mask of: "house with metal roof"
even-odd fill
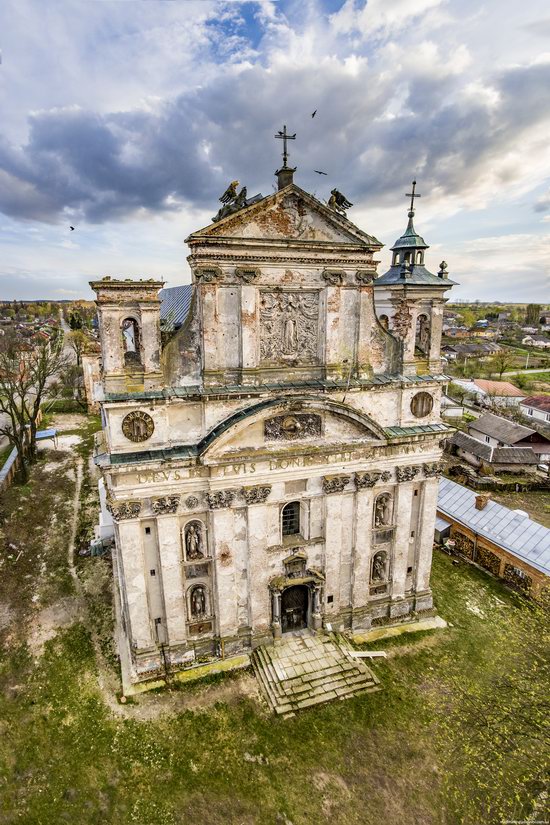
[[[544,462],[550,459],[550,439],[533,429],[522,425],[516,422],[491,413],[486,413],[469,424],[468,434],[483,443],[498,448],[519,448],[531,450],[540,462]]]
[[[497,447],[481,441],[471,435],[457,430],[450,439],[451,449],[461,458],[477,469],[486,464],[493,472],[525,473],[534,472],[539,461],[532,449],[516,447]]]
[[[443,541],[448,537],[454,541],[456,551],[469,561],[478,565],[505,581],[508,585],[525,594],[537,598],[550,584],[550,529],[533,520],[524,511],[511,509],[490,499],[488,494],[480,494],[443,476],[439,485],[436,526],[436,540]]]

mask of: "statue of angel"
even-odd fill
[[[354,205],[345,197],[345,196],[336,189],[332,189],[331,192],[331,196],[328,202],[328,206],[343,215],[345,215],[347,209]]]

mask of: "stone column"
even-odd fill
[[[281,614],[281,592],[277,590],[271,590],[272,604],[272,629],[274,638],[281,638],[282,634],[280,612]]]
[[[118,544],[129,615],[129,634],[133,650],[148,649],[156,644],[149,612],[144,565],[144,561],[139,520],[120,521],[117,525]]]
[[[140,332],[142,337],[143,364],[145,373],[157,374],[160,370],[160,304],[141,306],[141,328]]]
[[[418,551],[415,588],[417,595],[416,609],[429,609],[432,605],[432,599],[429,587],[432,561],[439,478],[430,478],[424,482],[423,489],[422,509],[420,527],[420,536],[418,542]]]
[[[405,594],[408,556],[411,525],[410,519],[414,484],[402,482],[395,489],[397,493],[397,499],[394,519],[396,524],[394,542],[392,569],[392,584],[391,589],[392,599],[403,599]]]
[[[157,528],[162,577],[162,582],[169,644],[173,645],[185,642],[186,636],[186,609],[182,573],[182,558],[180,533],[178,516],[172,514],[157,517]]]
[[[315,584],[313,588],[312,595],[312,626],[314,630],[319,630],[322,626],[322,619],[320,609],[320,584]]]
[[[429,366],[430,372],[436,374],[442,372],[442,367],[440,354],[443,320],[443,302],[439,302],[434,301],[432,308],[430,322],[430,337],[429,360]]]
[[[257,291],[256,287],[244,284],[241,288],[241,325],[242,347],[242,370],[247,370],[254,369],[257,365],[257,331],[258,329],[256,299]]]
[[[373,287],[370,283],[369,285],[362,286],[359,290],[359,312],[357,346],[357,365],[359,377],[369,377],[372,373],[373,368],[380,363],[373,364],[373,357],[378,358],[372,345],[372,335],[376,325],[373,292]]]
[[[356,504],[354,540],[354,549],[352,579],[352,603],[354,610],[367,606],[369,599],[369,590],[370,568],[372,553],[372,527],[373,491],[370,487],[356,491]]]

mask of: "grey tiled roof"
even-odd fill
[[[489,444],[485,444],[472,437],[460,431],[456,431],[450,440],[451,444],[472,454],[486,461],[491,459],[492,448]]]
[[[534,430],[511,421],[491,413],[486,413],[470,424],[469,431],[478,431],[501,441],[507,445],[512,445],[533,434]]]
[[[160,319],[164,329],[169,330],[178,329],[184,322],[190,307],[193,291],[193,284],[186,284],[184,285],[162,289],[159,293],[159,297],[161,302],[160,311]]]
[[[476,510],[475,505],[476,493],[464,486],[444,477],[440,480],[438,500],[438,510],[441,515],[450,517],[531,565],[531,566],[550,576],[550,529],[494,501],[489,501],[483,510]]]

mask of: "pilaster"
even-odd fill
[[[136,650],[149,649],[156,644],[153,633],[147,596],[143,550],[142,546],[139,520],[128,520],[117,523],[117,541],[125,584],[130,627],[128,629],[132,648]]]
[[[408,554],[410,535],[410,524],[413,490],[413,483],[402,483],[397,486],[396,523],[392,570],[392,599],[400,599],[405,596]]]
[[[176,515],[157,516],[157,527],[166,617],[166,621],[169,643],[172,645],[184,642],[186,638],[186,625],[185,618],[186,614],[181,562],[182,556],[179,520]]]

